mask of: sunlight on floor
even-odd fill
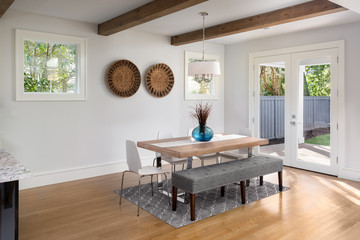
[[[360,199],[360,190],[353,187],[343,182],[332,180],[334,183],[344,188]]]
[[[336,192],[340,194],[346,198],[350,201],[360,206],[360,190],[353,187],[343,182],[336,180],[331,180],[325,179],[321,177],[316,176],[312,176],[316,179],[322,184],[331,190]],[[355,197],[353,196],[354,194],[355,196]]]

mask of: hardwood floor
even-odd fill
[[[178,229],[174,228],[141,209],[139,218],[136,214],[136,206],[124,199],[121,206],[118,205],[119,197],[113,191],[120,188],[121,174],[114,174],[93,178],[20,191],[20,240],[90,240],[135,239],[246,239],[250,240],[295,239],[322,239],[351,240],[360,239],[360,183],[306,171],[290,168],[284,168],[284,186],[291,186],[290,190],[189,225]],[[129,174],[124,186],[136,185],[137,181],[135,175]],[[277,173],[263,177],[265,181],[277,182]]]

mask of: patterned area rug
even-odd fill
[[[176,211],[172,211],[168,196],[157,192],[156,184],[154,184],[154,197],[151,196],[151,187],[150,183],[148,184],[141,185],[141,192],[140,207],[153,215],[166,222],[173,227],[178,228],[195,222],[227,211],[243,205],[241,202],[240,186],[235,184],[226,185],[224,198],[220,196],[220,188],[211,190],[197,194],[196,197],[196,221],[190,221],[190,215],[189,204],[185,204],[178,202]],[[246,187],[246,204],[268,197],[275,194],[279,193],[278,186],[279,185],[264,181],[264,186],[259,186],[259,181],[255,179],[252,179],[249,187]],[[137,205],[138,193],[138,186],[123,189],[123,197],[133,203]],[[289,190],[291,188],[283,186],[283,191]],[[116,190],[115,192],[120,195],[120,190]]]

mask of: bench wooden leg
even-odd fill
[[[195,194],[191,194],[190,192],[190,207],[191,221],[194,221],[195,219]]]
[[[246,182],[246,187],[249,187],[250,183],[250,179],[247,179]]]
[[[225,194],[225,186],[222,186],[221,189],[221,196],[222,198]]]
[[[264,185],[263,184],[263,176],[260,176],[260,186]]]
[[[241,189],[241,194],[242,204],[245,204],[246,200],[245,195],[245,181],[241,181],[240,183]]]
[[[172,210],[175,211],[176,211],[177,205],[177,198],[178,188],[174,186],[172,188]]]
[[[280,191],[282,191],[283,190],[282,171],[279,171],[278,174],[279,190]]]

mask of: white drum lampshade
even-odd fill
[[[188,64],[188,74],[189,76],[202,75],[219,75],[221,74],[220,70],[220,66],[219,62],[210,62],[203,61],[199,62],[192,62]]]

